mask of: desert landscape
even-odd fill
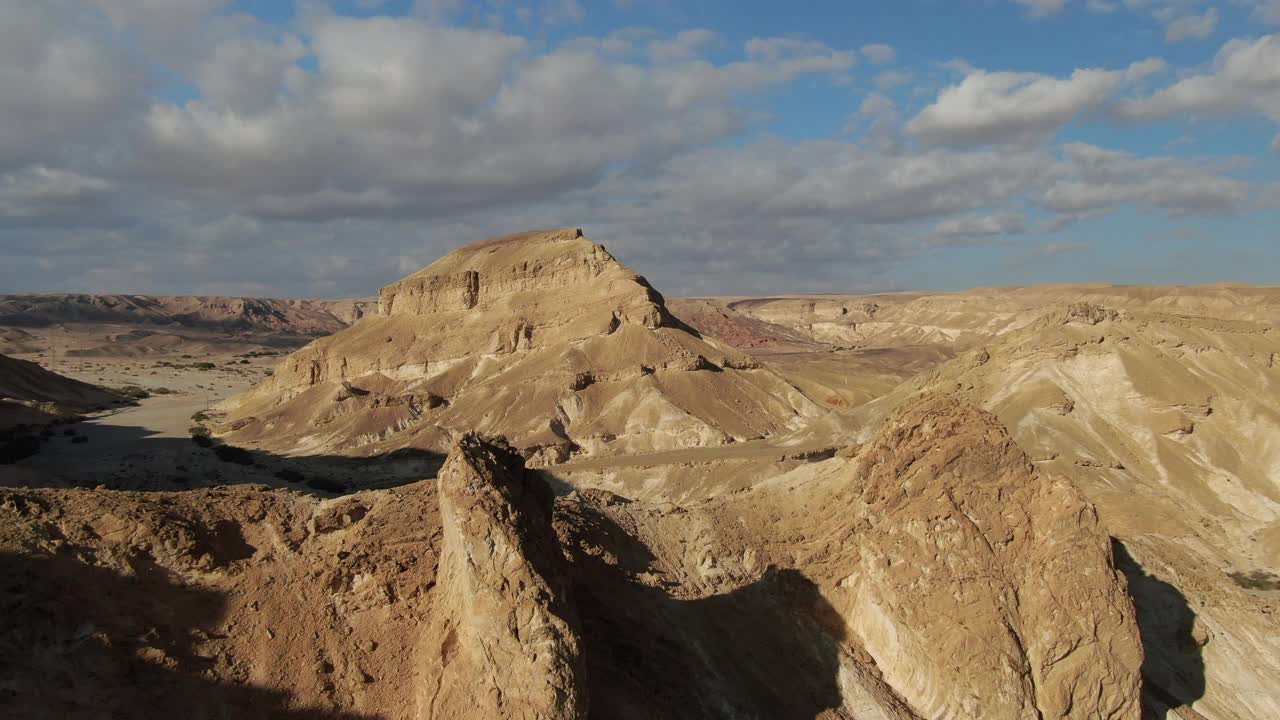
[[[1280,720],[1280,0],[805,0],[0,0],[0,720]]]
[[[577,228],[516,234],[468,244],[382,290],[377,301],[284,301],[241,298],[56,295],[0,297],[5,356],[0,377],[0,548],[4,564],[0,604],[0,704],[11,717],[1043,718],[1264,718],[1280,714],[1280,289],[1252,286],[1036,286],[963,292],[667,298]]]

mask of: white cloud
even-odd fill
[[[33,0],[17,0],[0,11],[0,99],[0,169],[0,173],[31,163],[51,163],[77,152],[83,144],[112,132],[115,118],[141,103],[144,80],[141,73],[120,50],[101,40],[92,22],[75,15],[67,16],[64,5]]]
[[[1120,116],[1136,120],[1162,119],[1181,114],[1217,115],[1239,113],[1260,113],[1280,123],[1280,35],[1267,35],[1254,40],[1234,39],[1225,44],[1218,53],[1209,72],[1192,75],[1148,97],[1121,102],[1118,109]]]
[[[432,19],[338,17],[320,4],[306,6],[294,26],[282,28],[223,13],[228,4],[191,2],[150,19],[137,14],[147,1],[114,0],[113,18],[67,0],[20,0],[0,8],[0,98],[0,167],[0,283],[11,288],[191,292],[230,291],[319,295],[364,294],[466,241],[528,227],[579,224],[670,292],[852,290],[882,283],[887,271],[939,244],[995,242],[1000,235],[1027,231],[1026,207],[1060,226],[1128,204],[1178,215],[1229,212],[1268,201],[1219,164],[1133,156],[1086,146],[1052,147],[1047,140],[1070,118],[1102,110],[1163,64],[1152,60],[1124,70],[1082,70],[1065,78],[964,68],[965,77],[907,124],[899,113],[919,95],[868,93],[851,119],[848,138],[799,140],[770,137],[760,110],[768,91],[800,79],[842,80],[857,60],[890,61],[889,53],[862,47],[851,53],[799,38],[756,38],[734,51],[705,29],[668,36],[636,28],[554,44],[484,27],[491,2],[475,13],[446,0]],[[197,26],[172,64],[145,48],[151,27]],[[1225,60],[1211,72],[1253,89],[1227,95],[1244,111],[1256,110],[1266,84],[1238,79],[1242,71]],[[194,100],[147,96],[148,77],[172,73],[192,85]],[[913,81],[904,68],[874,78],[885,89]],[[441,21],[450,13],[466,16],[466,28]],[[548,5],[534,3],[533,26]]]
[[[1221,175],[1211,167],[1202,167],[1190,162],[1168,158],[1143,158],[1082,143],[1065,145],[1061,175],[1042,194],[1041,201],[1045,207],[1061,213],[1080,213],[1131,203],[1163,209],[1174,215],[1212,215],[1234,212],[1245,208],[1250,202],[1250,186],[1245,182]]]
[[[869,44],[863,46],[861,49],[862,54],[873,63],[877,65],[883,65],[891,62],[895,59],[896,53],[892,46],[885,44]]]
[[[929,142],[948,145],[969,145],[1020,142],[1045,138],[1075,117],[1102,107],[1125,84],[1161,71],[1166,67],[1162,60],[1151,59],[1132,64],[1127,70],[1081,69],[1064,79],[1032,73],[972,71],[958,84],[944,89],[935,102],[920,112],[907,126],[908,132]]]
[[[704,29],[693,29],[679,32],[676,36],[669,38],[659,38],[650,43],[647,53],[652,61],[660,63],[686,61],[698,55],[708,47],[717,43],[719,39],[715,32]]]
[[[933,229],[932,234],[942,244],[959,244],[1001,236],[1021,234],[1026,230],[1025,217],[1020,213],[1008,211],[995,213],[977,213],[965,215],[938,223]]]
[[[1216,8],[1210,7],[1206,12],[1200,15],[1193,14],[1177,18],[1166,25],[1165,38],[1167,42],[1174,43],[1190,39],[1206,39],[1215,31],[1221,16]]]

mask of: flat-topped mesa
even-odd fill
[[[542,298],[532,298],[528,293],[555,294],[556,299],[568,303],[589,301],[597,308],[614,311],[619,319],[655,328],[668,323],[662,296],[642,277],[620,264],[604,247],[585,238],[578,227],[558,230],[520,233],[474,243],[452,253],[420,271],[382,289],[379,300],[379,313],[386,316],[407,315],[415,316],[499,307],[522,307]],[[573,297],[560,297],[561,292],[573,293]]]
[[[273,377],[238,399],[225,431],[239,441],[286,452],[352,452],[375,454],[408,447],[446,451],[458,433],[473,430],[507,437],[529,460],[546,464],[585,454],[644,452],[751,440],[785,432],[822,411],[807,396],[771,370],[675,320],[648,282],[574,228],[512,235],[463,246],[421,271],[383,289],[379,313],[291,354],[275,368]]]

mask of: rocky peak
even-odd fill
[[[433,611],[432,625],[424,636],[440,643],[425,649],[429,678],[419,698],[423,717],[527,718],[533,720],[568,720],[587,717],[584,675],[577,613],[569,596],[567,575],[551,523],[552,494],[540,476],[525,469],[522,460],[505,442],[470,433],[461,436],[439,476],[439,497],[443,535],[439,582],[444,593]]]
[[[633,320],[650,327],[662,326],[668,317],[661,296],[644,279],[618,262],[604,247],[585,238],[579,228],[528,232],[485,240],[462,247],[419,272],[382,289],[380,296],[381,315],[424,315],[526,305],[537,300],[532,295],[571,293],[566,302],[607,299],[614,301],[598,307],[622,307]]]

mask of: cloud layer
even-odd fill
[[[287,27],[237,13],[223,0],[68,0],[14,0],[0,9],[0,98],[0,158],[0,279],[13,288],[329,295],[367,294],[461,242],[524,228],[579,224],[674,293],[875,289],[887,269],[940,248],[973,246],[1065,227],[1127,206],[1173,217],[1231,215],[1270,203],[1275,189],[1237,179],[1240,163],[1120,151],[1061,137],[1073,123],[1231,114],[1258,115],[1280,124],[1280,35],[1230,41],[1205,68],[1175,76],[1159,57],[1059,74],[951,66],[912,71],[901,65],[902,49],[879,42],[844,48],[794,36],[754,37],[736,43],[708,28],[666,32],[637,28],[550,41],[481,24],[450,24],[461,7],[436,2],[407,17],[347,17],[307,4]],[[797,90],[863,97],[837,137],[798,137],[775,133],[776,94]],[[1206,38],[1218,24],[1205,13],[1168,19],[1169,41]],[[557,3],[525,22],[546,26],[582,24],[581,5]],[[1021,0],[1031,14],[1048,19],[1068,3]]]

